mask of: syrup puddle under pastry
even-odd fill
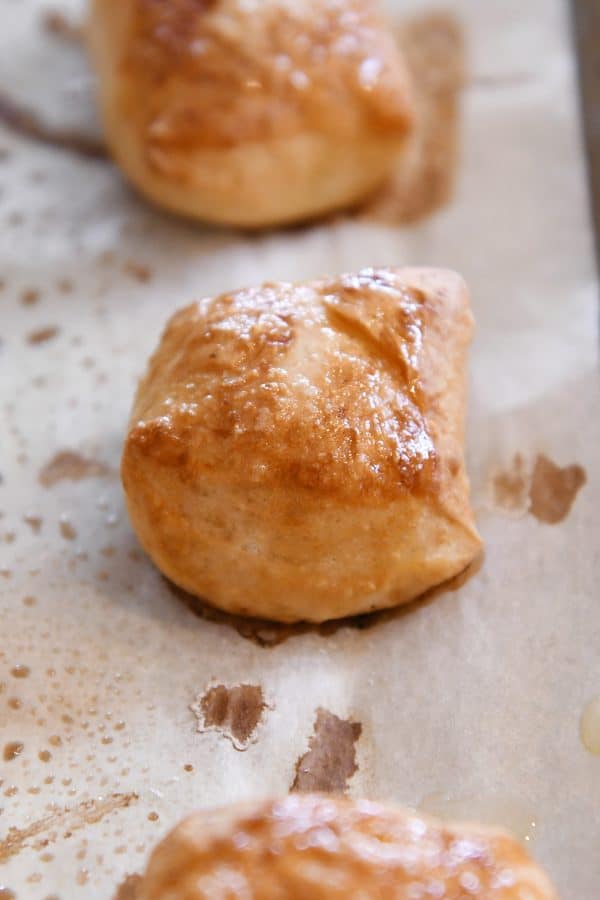
[[[406,603],[463,570],[481,550],[469,503],[463,453],[466,358],[472,323],[465,283],[454,273],[434,270],[370,269],[355,274],[299,284],[275,283],[200,301],[173,316],[137,393],[123,455],[122,474],[131,520],[145,549],[165,575],[182,588],[229,612],[285,622],[319,622]]]
[[[450,592],[458,591],[466,582],[475,577],[483,565],[484,555],[483,550],[463,571],[422,594],[408,605],[380,610],[373,612],[329,620],[319,623],[306,622],[286,623],[231,614],[212,606],[205,601],[184,591],[166,578],[164,580],[169,591],[186,605],[200,619],[223,625],[233,629],[239,636],[261,648],[271,649],[293,638],[312,633],[326,639],[344,628],[362,631],[367,630],[389,621],[395,620],[435,601],[440,595]]]
[[[260,801],[196,813],[181,823],[154,850],[144,875],[130,884],[136,900],[212,900],[229,897],[250,897],[254,900],[273,900],[280,897],[317,900],[346,900],[370,898],[385,900],[467,900],[557,900],[549,880],[516,840],[500,830],[473,825],[442,824],[426,817],[363,800],[354,801],[315,794],[295,794],[279,800]]]

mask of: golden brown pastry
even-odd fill
[[[179,586],[230,612],[284,621],[321,621],[403,603],[462,571],[481,549],[470,506],[463,456],[466,353],[473,325],[463,279],[451,272],[421,269],[368,269],[355,274],[299,284],[275,283],[199,301],[177,313],[170,321],[138,389],[124,450],[122,474],[130,516],[141,542],[158,567]]]
[[[470,825],[447,825],[410,813],[366,801],[353,801],[321,795],[295,794],[280,800],[256,802],[196,813],[177,826],[154,851],[136,894],[136,900],[285,900],[501,900],[557,900],[549,880],[514,838],[499,830]]]
[[[109,145],[118,164],[142,192],[167,209],[211,222],[256,227],[298,221],[355,203],[375,188],[388,174],[411,128],[412,110],[407,74],[392,36],[385,29],[377,0],[172,0],[92,0],[87,42],[99,77],[100,103]]]

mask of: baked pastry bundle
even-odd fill
[[[298,284],[272,283],[195,302],[172,317],[137,392],[122,460],[122,475],[130,517],[140,541],[161,571],[180,587],[229,612],[289,622],[302,620],[318,622],[404,603],[462,571],[478,553],[481,546],[470,507],[463,452],[467,347],[473,330],[467,290],[460,276],[446,270],[385,268]]]
[[[298,793],[280,800],[256,802],[196,813],[177,826],[155,849],[136,892],[136,900],[224,900],[228,898],[251,898],[257,900],[430,900],[557,900],[549,880],[514,838],[504,832],[473,825],[450,825],[371,802]]]
[[[377,187],[389,173],[411,130],[413,111],[408,76],[392,34],[385,27],[378,0],[168,0],[93,0],[87,30],[88,45],[98,76],[99,100],[110,150],[123,171],[144,194],[167,209],[210,222],[248,227],[269,226],[306,219],[356,203]]]

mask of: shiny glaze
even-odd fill
[[[466,286],[456,273],[414,269],[369,269],[355,274],[297,284],[270,284],[198,301],[171,319],[138,390],[124,448],[121,470],[130,518],[142,545],[163,573],[185,591],[233,614],[287,622],[322,622],[407,602],[462,571],[481,550],[469,503],[463,453],[465,352],[473,329]]]
[[[427,410],[420,379],[423,333],[432,302],[421,291],[401,285],[392,270],[367,270],[354,275],[305,284],[269,284],[197,303],[176,314],[167,327],[160,350],[139,393],[144,405],[134,410],[134,427],[130,437],[167,464],[178,463],[196,483],[204,470],[227,467],[232,481],[267,484],[282,482],[358,498],[435,489],[436,452],[427,426]]]
[[[552,900],[556,897],[548,881],[517,842],[503,833],[467,826],[445,826],[422,817],[366,801],[354,801],[322,795],[298,794],[276,801],[199,813],[182,822],[159,846],[152,856],[140,890],[140,900],[157,900],[168,895],[171,900],[194,900],[236,898],[247,900],[335,900],[340,899],[417,900]]]
[[[410,125],[411,115],[405,77],[392,36],[383,29],[378,0],[212,0],[172,0],[167,4],[152,0],[136,0],[129,4],[128,33],[121,62],[124,95],[132,91],[127,105],[145,135],[148,162],[159,171],[171,171],[173,149],[226,148],[245,143],[293,136],[308,128],[323,133],[352,137],[360,126],[403,137]]]

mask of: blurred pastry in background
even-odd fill
[[[86,36],[98,77],[99,100],[107,138],[113,156],[127,176],[148,197],[169,210],[209,222],[253,228],[297,222],[356,204],[383,182],[405,147],[414,119],[409,78],[393,35],[387,30],[378,0],[208,0],[171,0],[162,4],[151,0],[92,0]]]
[[[124,447],[122,475],[130,517],[141,543],[163,573],[183,589],[228,612],[286,622],[303,620],[319,622],[405,603],[464,570],[482,548],[470,506],[463,451],[466,392],[466,354],[472,330],[468,293],[461,276],[447,270],[378,268],[306,283],[272,283],[195,302],[172,317],[138,390]]]
[[[136,900],[206,900],[233,897],[272,900],[282,897],[317,900],[344,900],[374,898],[393,900],[468,900],[558,900],[549,880],[515,839],[503,831],[480,826],[443,824],[413,813],[362,800],[353,801],[321,795],[297,794],[278,800],[258,801],[195,813],[178,825],[155,849],[134,894]]]

